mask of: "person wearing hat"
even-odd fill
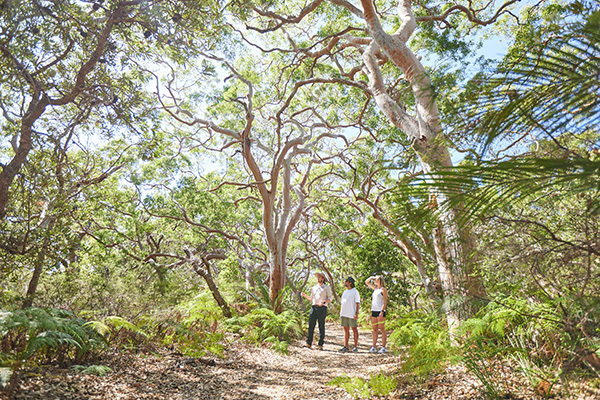
[[[344,346],[339,352],[349,352],[349,332],[351,327],[353,331],[354,345],[352,349],[353,352],[357,352],[358,341],[359,335],[357,326],[357,322],[360,305],[360,297],[359,293],[355,287],[355,281],[353,277],[349,277],[345,280],[344,284],[346,288],[341,297],[341,306],[340,310],[341,324],[344,330]]]
[[[312,287],[310,297],[303,292],[302,291],[301,295],[312,302],[312,305],[309,317],[309,324],[306,344],[303,346],[311,349],[316,322],[318,322],[319,330],[318,350],[322,350],[325,336],[325,320],[327,313],[327,305],[332,301],[332,293],[330,287],[325,283],[326,279],[322,273],[318,272],[314,274],[319,282],[316,285]]]

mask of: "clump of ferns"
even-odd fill
[[[286,310],[278,314],[272,310],[267,308],[255,308],[246,315],[233,317],[225,321],[228,330],[241,335],[244,340],[250,343],[271,343],[274,350],[282,353],[287,354],[287,344],[303,335],[302,319],[299,313],[294,310]]]
[[[75,363],[84,363],[94,359],[107,348],[107,343],[103,336],[87,325],[86,321],[77,317],[72,313],[64,310],[37,308],[28,308],[23,310],[9,311],[1,311],[0,316],[0,333],[2,337],[0,344],[0,361],[3,367],[10,367],[16,370],[23,364],[29,363],[38,364],[48,364],[53,363],[63,366]]]

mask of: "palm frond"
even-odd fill
[[[530,48],[526,54],[506,60],[499,67],[493,77],[488,80],[479,97],[464,110],[470,116],[457,129],[479,134],[482,139],[482,155],[493,142],[508,138],[512,135],[528,133],[539,138],[552,138],[561,133],[575,134],[597,128],[600,121],[600,28],[593,24],[573,24],[568,27],[572,30],[560,36],[552,36],[537,45]]]
[[[444,206],[460,206],[464,213],[459,216],[459,221],[464,223],[475,218],[484,217],[495,210],[527,204],[531,203],[539,193],[547,191],[558,199],[572,196],[585,192],[590,199],[587,205],[587,212],[591,215],[600,213],[600,160],[552,158],[529,158],[506,161],[498,163],[490,162],[474,166],[464,165],[441,171],[437,171],[435,175],[427,176],[425,184],[409,186],[407,190],[422,196],[426,191],[433,189],[448,193],[452,193]],[[431,214],[437,212],[440,208],[430,210]]]

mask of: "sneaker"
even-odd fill
[[[378,350],[374,347],[371,347],[369,351],[371,353],[376,353],[377,351]]]
[[[318,345],[317,348],[319,350],[323,350],[323,346],[322,345]]]
[[[387,351],[388,350],[384,347],[382,347],[379,351],[379,353],[386,353]]]
[[[303,345],[303,348],[307,348],[310,349],[311,347],[311,345],[307,343]]]
[[[358,351],[357,347],[353,347],[352,350],[352,352],[358,352]]]
[[[345,347],[343,347],[338,351],[344,353],[346,352],[349,352],[349,349],[348,348],[344,346]]]

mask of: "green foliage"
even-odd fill
[[[381,373],[371,375],[370,384],[371,389],[374,396],[386,396],[390,394],[397,386],[397,380],[393,377],[384,375],[381,371]]]
[[[204,320],[197,319],[193,317],[187,317],[174,315],[167,320],[161,322],[153,333],[153,338],[157,339],[164,345],[173,347],[177,349],[183,354],[187,356],[196,357],[212,354],[219,356],[223,355],[223,333],[217,330],[215,325],[210,325]]]
[[[343,375],[343,376],[332,379],[328,384],[328,385],[341,387],[349,393],[354,398],[370,398],[371,392],[370,394],[369,383],[365,379],[358,377],[348,377],[347,375]]]
[[[440,318],[433,314],[428,314],[421,310],[414,310],[387,324],[389,329],[394,331],[387,340],[391,349],[403,349],[406,355],[406,359],[402,366],[403,371],[411,373],[414,378],[421,379],[432,372],[440,372],[453,357],[455,352],[451,344],[448,332]]]
[[[134,324],[119,316],[108,316],[102,321],[91,321],[85,324],[95,329],[100,334],[104,336],[107,342],[114,348],[137,349],[141,344],[145,342],[149,335],[143,331],[143,330]]]
[[[176,350],[187,356],[196,357],[203,356],[207,354],[221,355],[223,351],[223,334],[219,329],[218,321],[221,317],[220,309],[216,305],[209,294],[202,294],[174,309],[165,311],[152,316],[148,315],[138,317],[134,322],[118,316],[109,316],[100,321],[92,321],[85,324],[105,337],[108,344],[113,348],[136,352],[148,350],[153,351],[156,346],[165,346]]]
[[[386,376],[381,372],[378,374],[371,374],[369,381],[359,377],[350,377],[346,375],[334,378],[326,384],[341,387],[355,398],[369,398],[382,396],[387,396],[397,387],[397,381],[394,377]]]
[[[523,338],[519,337],[508,338],[513,348],[509,355],[510,358],[516,361],[520,369],[529,381],[532,388],[537,389],[542,389],[542,395],[545,397],[551,397],[551,390],[563,373],[561,368],[556,369],[554,360],[549,363],[539,363],[535,356],[529,351],[529,347]],[[559,353],[555,353],[555,358],[557,357]]]
[[[91,365],[87,366],[79,365],[74,365],[70,368],[75,371],[87,374],[91,374],[99,376],[103,376],[109,373],[113,372],[114,371],[110,368],[106,366],[102,365]]]
[[[409,268],[409,262],[398,247],[394,246],[393,242],[387,234],[381,224],[371,218],[368,223],[361,231],[364,235],[358,244],[353,243],[350,247],[352,252],[355,257],[357,265],[353,265],[352,271],[347,272],[356,279],[357,283],[363,282],[368,276],[383,274],[388,292],[388,308],[392,309],[407,304],[408,288],[404,279],[398,279],[398,276]],[[363,299],[370,299],[371,291],[363,284],[358,284],[357,287]]]
[[[460,328],[462,339],[460,357],[470,371],[482,382],[486,394],[492,398],[498,398],[510,390],[504,381],[504,370],[510,361],[516,361],[521,371],[528,379],[533,389],[538,388],[541,381],[549,382],[548,391],[562,374],[562,367],[558,361],[566,356],[573,345],[562,331],[562,325],[549,306],[521,299],[499,298],[486,306],[477,317],[465,321]]]
[[[521,139],[515,138],[515,132],[527,132],[532,146],[539,147],[542,140],[549,140],[556,145],[557,152],[549,157],[539,153],[544,149],[517,148],[513,151],[532,152],[536,157],[495,163],[478,163],[477,169],[463,168],[448,175],[449,186],[479,183],[477,192],[468,196],[466,207],[469,213],[505,205],[512,201],[529,201],[553,186],[563,184],[571,186],[563,192],[572,194],[586,192],[593,194],[588,207],[591,214],[600,210],[598,194],[598,140],[582,141],[582,145],[574,146],[572,141],[598,132],[600,116],[596,98],[599,89],[600,31],[594,23],[593,7],[587,6],[585,15],[571,19],[560,16],[567,14],[567,8],[554,4],[541,13],[537,10],[527,16],[534,20],[541,15],[551,25],[539,30],[534,23],[522,24],[522,36],[491,77],[476,76],[476,81],[478,98],[474,100],[457,102],[466,108],[460,115],[469,114],[456,129],[478,134],[482,142],[480,158],[496,143],[503,148],[507,142],[516,144]],[[550,26],[558,20],[566,25],[559,28]]]
[[[493,363],[493,355],[500,350],[497,346],[491,345],[483,336],[477,336],[470,339],[468,345],[463,347],[461,355],[461,359],[467,368],[483,385],[484,391],[487,396],[494,399],[499,398],[502,393],[502,375],[499,373],[502,369],[497,368],[504,365],[500,362]]]
[[[271,349],[282,354],[289,354],[288,349],[288,343],[287,341],[283,341],[278,338],[274,336],[271,336],[265,339],[264,338],[264,342],[271,343]]]
[[[242,335],[243,339],[250,343],[255,343],[270,342],[275,350],[283,353],[287,353],[287,344],[303,335],[302,320],[300,314],[293,310],[286,310],[279,314],[267,308],[255,308],[247,314],[243,316],[237,316],[224,321],[230,331]]]
[[[509,335],[518,335],[533,340],[539,341],[543,338],[548,340],[561,330],[561,322],[553,311],[551,306],[543,303],[537,303],[520,298],[504,297],[499,297],[489,302],[481,311],[477,317],[469,319],[462,324],[461,331],[471,337],[478,336],[501,339]]]
[[[165,346],[173,347],[186,356],[197,357],[209,354],[222,356],[224,346],[223,341],[224,335],[220,328],[219,322],[222,317],[221,311],[212,298],[208,293],[204,293],[181,305],[176,309],[153,319],[149,318],[143,323],[150,332],[151,339]]]
[[[2,366],[18,365],[23,362],[27,363],[46,362],[80,362],[93,357],[106,348],[106,342],[102,336],[88,326],[84,320],[76,317],[68,311],[53,309],[29,308],[23,310],[13,311],[3,311],[0,316],[0,331],[2,335],[0,359]]]

